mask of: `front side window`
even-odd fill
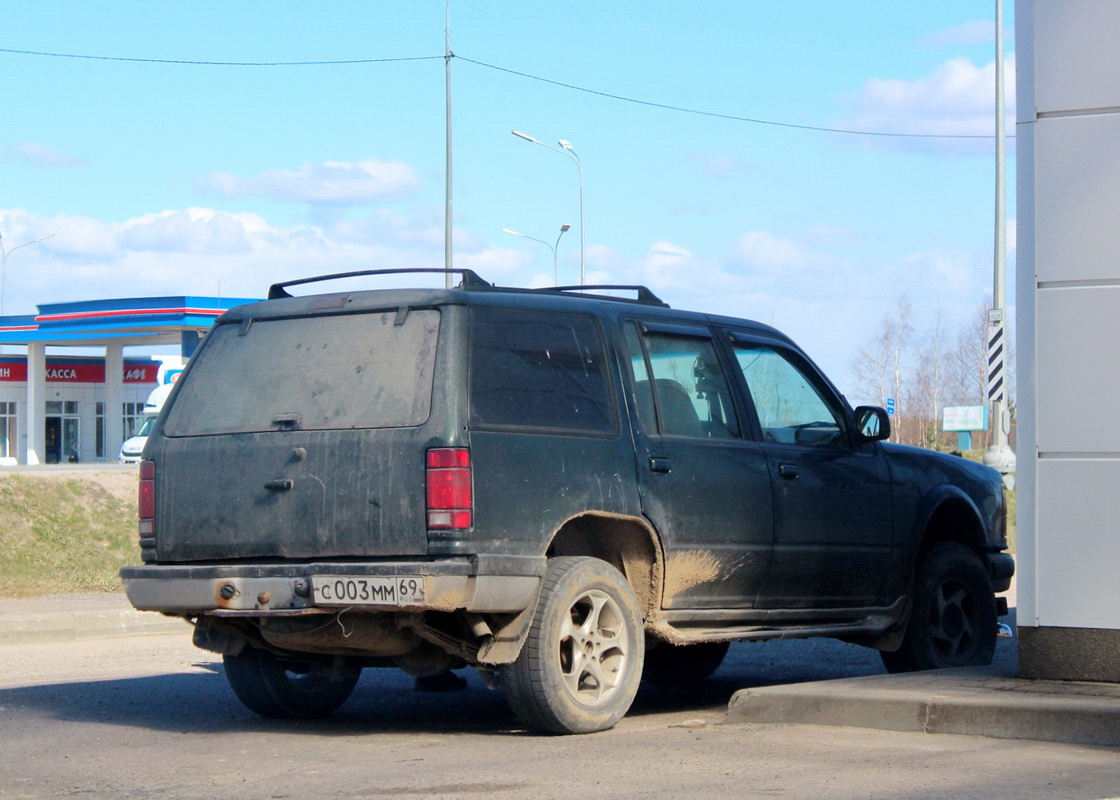
[[[844,446],[842,419],[825,401],[813,383],[802,370],[778,350],[759,344],[740,342],[735,345],[736,357],[745,379],[755,406],[764,440],[768,442],[826,448]]]
[[[475,308],[471,314],[471,365],[470,369],[471,421],[473,425],[609,433],[616,429],[614,406],[609,386],[603,341],[598,327],[592,318],[576,314],[538,313],[504,309]]]

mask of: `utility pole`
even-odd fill
[[[1016,456],[1009,446],[1007,437],[1010,430],[1010,414],[1008,401],[1006,360],[1007,356],[1005,265],[1006,244],[1005,195],[1004,68],[1002,10],[1002,0],[996,0],[996,47],[995,70],[996,96],[996,177],[993,306],[989,315],[988,342],[988,399],[991,404],[992,441],[983,458],[983,462],[1001,472],[1008,488],[1013,488]]]
[[[445,270],[451,270],[453,266],[452,259],[452,115],[451,92],[451,60],[453,56],[451,49],[450,18],[450,0],[446,0],[445,7],[445,160],[445,221],[444,264]],[[452,275],[448,271],[445,276],[445,287],[450,289],[452,285]]]

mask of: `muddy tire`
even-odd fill
[[[350,696],[361,673],[356,668],[341,675],[333,675],[329,665],[283,660],[269,652],[246,646],[238,656],[224,655],[224,664],[226,677],[236,696],[249,709],[262,716],[276,718],[321,718],[330,715]]]
[[[662,642],[646,651],[642,681],[657,686],[677,686],[697,683],[705,680],[713,674],[722,663],[729,649],[729,642],[704,642],[691,645],[674,645]]]
[[[591,557],[562,557],[550,559],[528,637],[517,660],[502,670],[502,680],[508,703],[520,721],[533,731],[554,734],[588,733],[610,729],[625,715],[634,699],[642,672],[644,649],[643,625],[636,597],[623,575],[606,562]]]
[[[895,652],[880,652],[886,670],[892,673],[990,664],[994,654],[997,632],[997,617],[994,593],[989,576],[977,555],[962,544],[941,543],[931,547],[917,569],[913,598],[913,608],[902,646]]]

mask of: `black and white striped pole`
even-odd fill
[[[992,441],[983,458],[984,463],[996,469],[1004,475],[1004,483],[1013,489],[1016,458],[1008,443],[1010,428],[1006,362],[1008,349],[1007,344],[1005,271],[1006,235],[1005,208],[1004,71],[1002,29],[1002,0],[996,0],[996,52],[995,63],[996,93],[996,190],[993,307],[989,315],[987,377],[987,393],[991,409]]]

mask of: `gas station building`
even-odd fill
[[[177,366],[191,355],[201,338],[222,312],[252,299],[181,296],[97,300],[39,305],[37,314],[0,317],[0,465],[35,464],[67,462],[116,462],[121,444],[141,417],[144,401],[160,380],[173,380]],[[161,357],[123,355],[126,347],[148,352],[157,351],[175,353],[161,373]],[[78,348],[83,355],[70,354]]]

